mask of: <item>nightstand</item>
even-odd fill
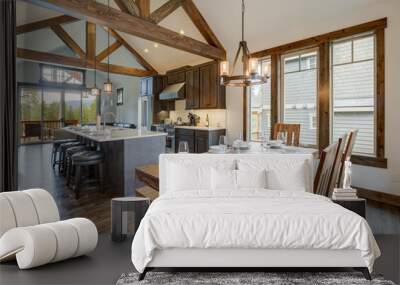
[[[366,218],[366,200],[362,198],[358,198],[356,199],[332,199],[333,202],[340,205],[345,208],[356,213],[361,216],[361,217]]]

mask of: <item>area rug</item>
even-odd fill
[[[359,285],[357,284],[395,285],[395,283],[383,279],[383,277],[378,275],[373,275],[373,281],[366,280],[361,273],[355,272],[322,272],[318,273],[306,272],[278,272],[280,273],[269,272],[217,272],[148,272],[144,280],[138,281],[139,273],[134,273],[122,274],[116,284],[119,285],[143,285],[152,284],[163,285],[165,284],[174,285],[197,284],[230,285],[265,284],[270,285],[314,284],[335,285]]]

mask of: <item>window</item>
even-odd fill
[[[372,167],[387,168],[387,160],[385,156],[385,30],[387,26],[387,18],[383,18],[374,21],[319,35],[252,53],[252,57],[263,58],[267,57],[271,58],[270,96],[271,102],[268,112],[271,122],[301,123],[300,143],[305,146],[324,148],[351,129],[358,129],[358,134],[351,159],[353,163]],[[244,110],[244,116],[247,120],[243,126],[244,131],[251,130],[251,133],[257,132],[261,125],[255,104],[250,102],[248,110]],[[256,89],[252,89],[248,100],[255,100]]]
[[[67,68],[58,66],[46,65],[41,65],[41,82],[44,83],[56,84],[58,85],[63,84],[77,86],[83,86],[85,81],[85,75],[84,71],[76,69]]]
[[[317,102],[317,86],[318,82],[317,63],[317,51],[314,50],[300,52],[293,54],[283,55],[281,58],[281,100],[282,109],[281,116],[282,121],[286,123],[301,124],[300,140],[300,144],[306,146],[313,146],[317,145],[317,130],[316,126],[317,120],[316,110]],[[310,118],[314,118],[310,124]]]
[[[269,139],[271,134],[271,123],[270,119],[271,105],[271,82],[269,79],[266,84],[252,86],[250,89],[249,104],[249,127],[250,130],[249,135],[251,141],[260,141],[262,137]],[[270,70],[270,66],[271,62],[270,59],[264,59],[259,61],[259,70]]]
[[[332,140],[336,140],[340,136],[352,129],[358,129],[359,131],[354,147],[354,153],[372,156],[376,154],[375,147],[375,84],[376,80],[375,61],[375,35],[366,35],[368,36],[359,37],[331,43],[331,59],[332,89],[331,93],[332,99],[332,132],[331,136]]]

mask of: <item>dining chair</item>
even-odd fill
[[[333,143],[327,147],[321,152],[319,164],[317,170],[314,181],[314,194],[330,197],[332,193],[337,180],[337,176],[338,176],[341,158],[343,154],[344,144],[347,135],[343,135],[345,136],[339,138],[337,142]]]
[[[357,137],[358,131],[359,130],[351,130],[348,134],[346,144],[344,148],[344,152],[342,156],[339,173],[337,182],[337,186],[338,188],[342,188],[343,187],[344,177],[344,171],[345,161],[350,160],[354,146]]]
[[[299,146],[300,136],[300,124],[294,124],[276,123],[274,126],[273,135],[273,139],[276,140],[278,139],[278,134],[283,132],[286,133],[286,145],[293,146]]]

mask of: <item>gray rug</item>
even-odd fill
[[[161,285],[166,284],[173,285],[196,284],[230,285],[263,284],[272,285],[283,284],[287,285],[296,284],[307,284],[348,285],[359,284],[394,285],[393,282],[385,280],[380,276],[373,275],[373,281],[366,280],[361,273],[355,272],[323,272],[319,273],[303,272],[281,272],[277,273],[269,272],[264,273],[260,272],[225,272],[218,272],[214,273],[202,272],[178,272],[174,273],[168,272],[148,272],[144,280],[138,282],[138,273],[133,273],[123,274],[117,282],[117,285],[139,285],[154,284]]]

